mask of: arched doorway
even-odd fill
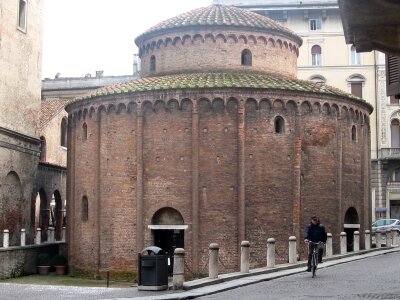
[[[347,252],[355,251],[354,250],[354,232],[359,230],[360,229],[359,218],[357,211],[354,207],[350,207],[346,212],[344,220],[344,232],[346,233],[347,243]]]
[[[154,239],[154,245],[159,247],[163,249],[169,255],[170,259],[169,269],[169,273],[172,274],[173,262],[173,255],[175,248],[184,248],[184,231],[187,227],[187,225],[184,225],[184,221],[182,215],[178,211],[170,207],[166,207],[159,210],[153,215],[151,225],[148,226],[152,231],[153,241]]]

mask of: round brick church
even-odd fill
[[[208,247],[210,243],[219,243],[222,271],[237,271],[240,257],[240,242],[247,239],[251,245],[251,266],[266,266],[266,240],[275,237],[278,260],[287,261],[288,238],[293,235],[302,241],[304,229],[312,214],[317,214],[333,237],[334,249],[338,247],[338,237],[341,231],[347,231],[350,239],[354,230],[362,231],[369,228],[371,213],[369,186],[370,170],[370,156],[369,115],[373,108],[364,101],[332,87],[296,79],[296,63],[302,40],[298,35],[270,19],[248,11],[228,6],[213,5],[182,14],[154,26],[136,38],[141,64],[142,78],[102,88],[66,106],[69,116],[68,145],[68,245],[71,271],[99,274],[106,271],[136,273],[137,255],[146,246],[155,245],[172,254],[175,247],[185,248],[187,273],[208,273]]]

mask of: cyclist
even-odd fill
[[[321,242],[326,243],[327,238],[327,234],[325,228],[320,222],[317,216],[312,216],[311,219],[310,224],[308,224],[306,229],[305,232],[305,237],[304,241],[307,243],[310,241],[316,243]],[[309,244],[308,245],[308,266],[306,271],[310,272],[311,270],[311,260],[313,248],[313,245]],[[321,246],[318,250],[318,258],[320,264],[322,261],[323,249]]]

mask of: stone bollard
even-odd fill
[[[370,232],[369,230],[365,230],[365,250],[367,250],[371,249],[371,237]]]
[[[36,239],[36,244],[41,244],[41,228],[37,228]]]
[[[297,250],[296,248],[297,244],[297,240],[295,236],[290,236],[289,239],[289,263],[293,264],[297,263]]]
[[[218,262],[219,246],[217,243],[213,243],[209,245],[209,278],[218,278]]]
[[[386,247],[391,247],[392,245],[392,231],[391,229],[387,229],[386,232]]]
[[[184,260],[185,252],[183,248],[176,248],[174,252],[174,256],[173,275],[173,289],[176,290],[180,290],[183,288],[184,280]]]
[[[250,263],[250,245],[249,241],[242,241],[241,244],[241,259],[240,272],[245,273],[249,273]]]
[[[347,245],[346,234],[345,232],[341,232],[340,235],[340,254],[346,254],[347,252]]]
[[[62,241],[65,242],[66,240],[66,227],[62,227]]]
[[[392,229],[392,237],[393,237],[392,241],[392,245],[396,247],[398,246],[398,241],[399,231],[394,229]]]
[[[3,248],[8,248],[9,246],[9,231],[8,229],[4,229],[3,232]]]
[[[375,236],[376,244],[376,248],[381,248],[382,242],[382,235],[380,231],[376,231]]]
[[[328,257],[332,257],[333,255],[333,250],[332,239],[332,235],[331,233],[327,233],[326,251],[326,252],[325,256]]]
[[[273,238],[269,238],[267,241],[267,267],[271,267],[271,268],[275,266],[275,239]]]
[[[20,240],[21,246],[25,246],[26,244],[26,231],[25,229],[21,229],[21,236]]]
[[[55,228],[53,227],[49,227],[49,231],[48,242],[51,243],[55,243]]]
[[[360,251],[360,240],[359,231],[355,231],[354,234],[354,246],[353,251],[356,252]]]

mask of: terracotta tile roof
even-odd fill
[[[75,101],[116,94],[120,94],[151,91],[162,91],[180,89],[201,89],[224,88],[236,88],[259,89],[278,90],[302,92],[325,94],[350,98],[368,105],[365,101],[341,90],[327,85],[282,76],[276,74],[241,72],[219,72],[217,73],[182,73],[178,74],[143,78],[124,82],[101,88],[81,97],[75,99]]]
[[[298,41],[301,46],[302,41],[301,38],[293,31],[266,17],[248,10],[243,9],[231,6],[219,5],[213,5],[196,9],[179,15],[164,21],[152,27],[139,36],[135,40],[136,44],[139,45],[143,39],[166,30],[171,30],[179,28],[183,28],[203,26],[216,27],[220,26],[226,28],[226,26],[240,28],[248,28],[254,31],[260,30],[263,31],[281,32],[289,35]]]
[[[73,101],[73,100],[48,99],[47,99],[41,101],[41,108],[40,123],[40,127],[42,130],[44,126],[56,115],[64,109],[65,105]]]

